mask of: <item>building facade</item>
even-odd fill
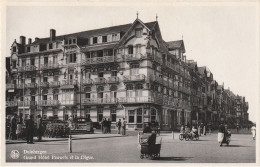
[[[167,42],[163,40],[158,22],[144,23],[137,18],[132,24],[123,25],[87,31],[66,35],[56,36],[56,31],[51,29],[49,38],[35,38],[34,42],[29,38],[27,44],[25,37],[21,36],[19,43],[15,40],[10,48],[11,54],[9,61],[10,67],[6,81],[6,116],[16,113],[27,120],[31,114],[35,116],[40,115],[45,119],[49,117],[55,117],[61,120],[67,120],[69,116],[90,118],[94,122],[99,122],[104,118],[111,119],[113,127],[119,119],[126,118],[128,131],[144,128],[144,124],[158,120],[163,130],[169,130],[176,129],[182,125],[193,125],[199,122],[205,123],[218,121],[223,111],[227,111],[227,103],[225,91],[220,90],[212,74],[207,67],[197,67],[197,63],[186,59],[185,48],[183,40]],[[247,112],[248,104],[243,97],[242,101],[244,105],[240,105],[240,100],[236,98],[232,104],[238,106],[234,112],[244,121],[249,118]]]

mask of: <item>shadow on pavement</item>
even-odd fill
[[[172,161],[184,161],[189,159],[193,157],[160,157],[155,160],[159,160]]]
[[[237,145],[224,145],[221,147],[225,146],[223,147],[247,147],[249,146]]]

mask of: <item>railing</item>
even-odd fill
[[[59,64],[58,63],[52,64],[53,63],[49,63],[45,64],[41,64],[40,67],[41,70],[54,69],[59,68]]]
[[[25,71],[32,71],[36,70],[36,66],[32,65],[28,65],[26,66],[18,67],[18,71],[20,72]]]
[[[158,82],[162,84],[163,82],[163,78],[160,77],[156,75],[152,75],[149,77],[152,82]]]
[[[60,104],[59,100],[40,100],[39,103],[40,106],[56,106]]]
[[[36,106],[37,102],[36,104],[36,101],[18,101],[18,105],[19,107],[26,106],[24,107],[32,106]]]
[[[85,79],[82,81],[82,85],[91,85],[93,82],[93,80],[91,79]]]
[[[61,84],[62,86],[69,85],[77,85],[77,80],[63,80]]]
[[[17,72],[17,68],[12,68],[11,71],[12,73]]]
[[[15,84],[6,84],[6,89],[15,89]]]
[[[18,89],[23,89],[25,86],[25,84],[17,84],[16,87]]]
[[[6,106],[9,107],[16,107],[18,105],[17,101],[6,101]]]
[[[173,70],[178,73],[179,71],[179,66],[171,63],[172,62],[166,61],[165,65],[169,68]]]
[[[119,78],[116,76],[111,76],[113,77],[109,77],[107,83],[118,83],[119,82]]]
[[[135,81],[144,81],[145,79],[145,75],[143,74],[139,74],[137,75],[133,75],[129,76],[131,75],[125,76],[123,76],[123,80],[124,82]]]
[[[24,86],[27,88],[36,88],[37,86],[37,84],[35,83],[28,83]]]
[[[113,104],[117,103],[117,98],[85,98],[81,100],[82,104]]]
[[[76,100],[61,100],[60,103],[60,105],[75,105],[76,104]]]
[[[49,87],[59,87],[60,86],[60,82],[58,81],[51,81],[53,82],[49,82]]]
[[[140,54],[126,54],[128,55],[124,55],[124,60],[126,61],[139,60],[140,60],[142,55]]]
[[[88,58],[81,64],[83,65],[87,65],[94,64],[105,63],[114,62],[114,56],[103,56],[105,57],[100,57]]]
[[[48,87],[49,86],[49,82],[40,82],[40,87]]]
[[[154,98],[151,96],[141,96],[139,97],[120,97],[118,100],[119,102],[124,103],[143,103],[145,102],[150,103],[155,102]]]
[[[158,63],[162,64],[162,58],[161,58],[158,56],[153,55],[154,61],[156,62],[160,62]]]
[[[95,78],[94,80],[95,84],[102,84],[106,83],[106,79],[102,77],[98,77],[100,78]]]

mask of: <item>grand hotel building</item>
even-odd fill
[[[21,36],[19,43],[15,40],[11,46],[10,69],[10,74],[7,79],[6,89],[7,97],[6,101],[7,112],[21,114],[26,120],[31,113],[35,116],[40,115],[45,119],[51,116],[55,116],[62,120],[67,120],[70,115],[89,118],[94,122],[98,122],[105,118],[111,118],[113,125],[120,119],[125,118],[127,122],[127,129],[131,130],[142,128],[144,123],[158,120],[161,124],[163,130],[172,129],[183,124],[192,124],[191,112],[192,108],[191,101],[191,85],[192,79],[190,73],[192,67],[186,59],[183,40],[169,42],[165,42],[162,38],[158,22],[154,22],[144,23],[137,18],[133,23],[64,35],[56,36],[56,31],[51,29],[49,38],[35,38],[34,42],[29,38],[27,44],[25,36]],[[195,113],[196,120],[200,119],[198,114]]]

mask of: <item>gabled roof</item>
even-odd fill
[[[178,40],[176,41],[171,41],[167,42],[168,46],[169,49],[173,49],[180,48],[183,43],[183,40]]]
[[[105,34],[114,33],[123,32],[127,32],[131,26],[133,24],[131,23],[129,24],[127,24],[115,26],[103,28],[91,30],[85,31],[69,34],[62,35],[58,36],[55,37],[55,41],[63,40],[64,38],[73,37],[77,37],[88,38],[92,36]],[[50,40],[49,36],[48,38],[39,38],[37,42],[35,41],[34,40],[33,44],[40,43],[48,43]],[[145,26],[150,29],[153,28],[153,27],[156,22],[147,22],[149,23],[144,23]]]

